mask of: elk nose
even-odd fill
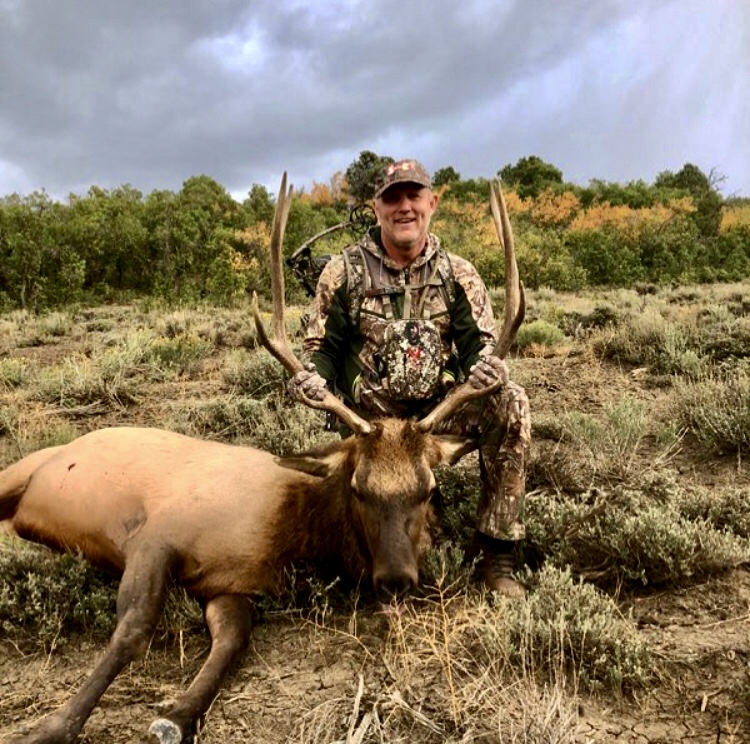
[[[408,574],[404,573],[402,574],[395,574],[379,577],[375,576],[373,582],[377,598],[382,603],[387,604],[394,600],[400,600],[407,596],[416,586],[416,581],[414,577]]]

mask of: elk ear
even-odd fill
[[[432,439],[436,452],[435,462],[431,463],[432,467],[439,464],[446,464],[453,465],[459,461],[462,457],[477,448],[478,444],[476,439],[453,435],[434,435]]]
[[[334,446],[289,456],[276,458],[276,463],[282,467],[302,472],[317,477],[324,478],[332,474],[343,466],[349,447],[344,447],[342,442],[336,442]]]

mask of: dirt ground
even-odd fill
[[[687,588],[649,591],[623,597],[643,633],[664,663],[665,675],[650,689],[630,698],[580,696],[578,710],[578,742],[721,744],[750,742],[750,571],[740,568],[711,581]],[[284,615],[266,617],[257,627],[244,662],[216,700],[197,739],[201,742],[298,742],[327,710],[340,718],[341,741],[355,741],[345,735],[350,723],[356,724],[369,706],[393,707],[392,684],[382,653],[387,620],[362,610],[353,633],[349,617],[332,618],[323,624]],[[155,641],[146,659],[123,673],[108,690],[84,729],[83,742],[119,743],[147,741],[148,724],[158,715],[159,706],[185,688],[206,656],[208,639],[194,635],[180,644]],[[513,377],[527,388],[534,411],[548,414],[570,410],[595,412],[626,391],[647,402],[654,413],[668,418],[667,392],[641,371],[595,361],[584,350],[574,347],[558,354],[513,360]],[[104,645],[70,642],[52,654],[28,653],[0,637],[0,741],[8,741],[28,723],[62,703],[85,677]],[[706,485],[750,485],[748,469],[734,458],[708,458],[687,440],[671,464],[683,479]],[[44,346],[18,350],[44,364],[62,350]],[[97,417],[92,426],[135,422],[123,414]],[[359,713],[354,706],[361,677],[364,686]],[[191,395],[189,383],[165,395]],[[149,410],[142,406],[137,415],[140,422],[148,422]]]

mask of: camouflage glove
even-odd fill
[[[480,356],[479,360],[469,370],[468,382],[472,387],[478,390],[494,386],[499,382],[505,386],[509,380],[509,371],[505,361],[494,355],[485,354]]]
[[[322,401],[328,391],[327,384],[324,378],[317,373],[315,366],[311,363],[306,363],[305,369],[295,374],[287,383],[287,391],[294,400],[305,403],[306,399],[316,401]]]

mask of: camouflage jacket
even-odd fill
[[[380,243],[379,228],[374,228],[368,235],[329,262],[320,276],[304,342],[303,361],[313,363],[321,376],[342,395],[348,404],[365,414],[402,416],[420,415],[433,407],[440,398],[439,394],[429,401],[409,402],[392,399],[379,376],[379,357],[386,329],[392,318],[402,318],[405,306],[420,309],[438,328],[442,344],[443,380],[447,389],[459,373],[466,374],[480,354],[491,352],[497,339],[495,323],[486,287],[473,265],[464,259],[441,249],[439,239],[431,233],[424,252],[407,267],[399,268],[386,254]],[[363,256],[373,281],[390,292],[368,295],[361,285],[348,287],[351,274],[351,257],[355,252]],[[446,278],[440,268],[447,263],[450,276]]]

